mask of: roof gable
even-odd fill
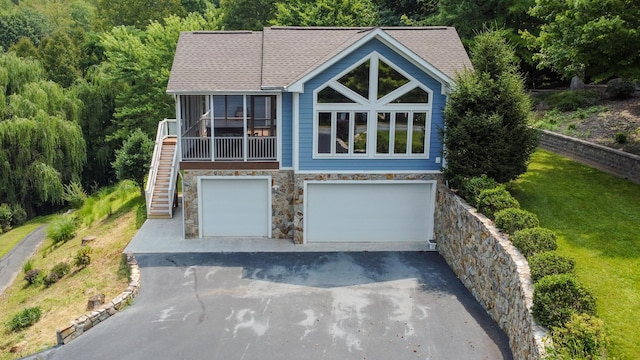
[[[371,39],[376,38],[440,81],[450,83],[456,72],[472,66],[454,27],[369,28],[274,27],[270,27],[261,32],[194,32],[181,34],[176,53],[168,87],[170,93],[188,92],[245,91],[259,91],[269,89],[287,89],[300,92],[306,80],[342,58]]]

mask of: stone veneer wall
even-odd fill
[[[440,184],[436,194],[435,235],[439,252],[467,288],[508,336],[514,359],[540,359],[544,353],[544,344],[543,339],[546,335],[545,329],[535,322],[531,313],[533,292],[533,286],[527,261],[505,236],[496,229],[491,221],[446,188]]]
[[[548,131],[542,129],[540,140],[540,147],[547,150],[557,153],[591,166],[635,182],[640,184],[640,156],[628,153],[579,139]]]
[[[122,293],[100,308],[77,318],[68,325],[56,330],[57,341],[58,345],[63,345],[68,343],[81,335],[85,332],[114,315],[119,311],[130,301],[137,295],[141,284],[141,280],[139,268],[137,261],[132,254],[123,254],[126,258],[127,263],[130,271],[129,285]]]
[[[442,174],[409,173],[391,173],[387,174],[295,174],[295,192],[293,200],[294,221],[293,225],[294,229],[293,236],[294,243],[303,244],[304,194],[304,182],[312,180],[317,181],[346,180],[350,181],[397,180],[437,180],[439,183],[442,182]]]
[[[183,194],[185,226],[185,238],[197,238],[201,235],[199,234],[198,211],[198,198],[197,179],[201,176],[271,176],[273,183],[278,188],[272,188],[272,238],[289,239],[293,238],[293,209],[292,209],[294,189],[293,188],[293,171],[273,170],[185,170],[183,176]]]

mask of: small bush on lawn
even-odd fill
[[[72,208],[76,209],[80,209],[87,199],[87,195],[82,186],[80,182],[72,182],[69,184],[64,186],[63,200],[67,202]]]
[[[22,206],[18,204],[14,204],[11,206],[12,216],[12,224],[15,226],[19,226],[25,223],[27,219],[28,216],[26,212]]]
[[[23,265],[23,272],[26,273],[28,271],[33,269],[33,261],[32,259],[28,259]]]
[[[39,269],[33,269],[25,272],[24,278],[28,285],[28,286],[32,286],[40,284],[42,282],[42,278]]]
[[[476,199],[482,190],[486,190],[496,188],[499,184],[498,182],[484,174],[483,175],[476,177],[471,178],[467,180],[463,181],[460,191],[460,195],[472,206],[476,207],[477,203]]]
[[[6,326],[10,332],[15,332],[29,327],[38,322],[41,316],[41,309],[38,307],[33,307],[29,308],[26,308],[19,312],[15,314],[12,318],[6,325]]]
[[[572,259],[558,254],[552,251],[548,251],[533,255],[528,260],[532,282],[536,282],[545,276],[550,275],[573,273],[575,265],[575,261]]]
[[[623,132],[617,132],[615,135],[615,142],[619,144],[625,144],[628,142],[628,138],[626,134]]]
[[[552,230],[540,227],[535,227],[516,231],[510,239],[513,245],[519,249],[524,256],[528,258],[533,255],[543,252],[557,249],[556,236]]]
[[[545,97],[544,101],[550,108],[559,110],[560,111],[574,111],[578,109],[596,105],[599,96],[596,92],[590,91],[563,91]]]
[[[493,220],[495,212],[508,208],[519,208],[520,206],[518,202],[506,189],[504,185],[491,189],[482,190],[477,197],[477,210]]]
[[[60,262],[54,266],[46,277],[44,281],[46,286],[50,286],[54,284],[61,279],[70,272],[70,265],[65,262]]]
[[[615,99],[624,99],[630,97],[635,91],[636,87],[634,83],[627,79],[623,79],[618,78],[610,80],[607,84],[606,93],[610,98]]]
[[[91,247],[86,246],[85,247],[81,247],[76,254],[74,258],[74,266],[81,268],[85,268],[86,267],[91,263],[91,258],[90,254],[92,251]]]
[[[47,229],[47,236],[53,240],[54,244],[56,244],[67,241],[74,237],[77,226],[75,217],[71,216],[58,216],[52,220]]]
[[[540,226],[538,216],[526,210],[515,208],[506,208],[495,213],[495,224],[499,229],[508,234],[514,234],[516,231]]]
[[[12,217],[12,213],[11,209],[8,204],[0,204],[0,234],[1,234],[10,230],[11,229]]]
[[[591,315],[595,315],[596,309],[595,299],[587,289],[571,274],[560,274],[546,276],[540,279],[534,286],[533,303],[532,312],[535,319],[542,325],[548,327],[557,327],[562,326],[570,320],[572,314],[577,313],[585,313]]]
[[[557,327],[552,329],[551,336],[553,343],[553,348],[550,352],[551,358],[564,359],[593,359],[606,358],[605,350],[608,342],[607,338],[605,334],[604,324],[601,319],[585,314],[572,314],[570,320],[562,327]]]

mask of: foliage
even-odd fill
[[[444,141],[447,163],[444,173],[447,179],[458,177],[473,177],[485,174],[501,183],[514,179],[526,171],[527,162],[537,145],[537,131],[529,127],[528,121],[531,107],[530,100],[524,90],[523,82],[514,63],[514,53],[497,32],[487,32],[477,36],[471,51],[471,56],[475,71],[466,71],[456,77],[456,85],[450,96],[445,109],[445,118]]]
[[[11,229],[12,217],[12,213],[11,209],[8,204],[0,204],[0,234],[1,234],[10,230]]]
[[[377,23],[378,15],[377,9],[375,3],[371,0],[321,0],[317,1],[305,0],[285,0],[275,4],[276,6],[275,20],[271,21],[274,25],[293,26],[335,26],[348,27],[373,26]]]
[[[23,265],[23,272],[26,273],[28,271],[33,269],[33,261],[32,259],[28,259]]]
[[[531,278],[534,283],[545,276],[550,275],[573,273],[575,265],[575,261],[573,259],[560,255],[553,251],[546,251],[533,255],[528,258],[529,267],[530,267]]]
[[[555,93],[542,97],[541,101],[545,103],[549,108],[564,112],[567,111],[572,111],[593,106],[597,104],[599,96],[595,91],[579,90],[577,91],[563,91]]]
[[[421,24],[423,19],[427,16],[432,15],[439,9],[440,0],[422,0],[418,1],[410,0],[379,0],[379,25],[386,26],[391,26]]]
[[[40,284],[42,281],[41,273],[39,269],[33,269],[25,272],[24,279],[27,283],[28,286],[32,286]]]
[[[274,19],[276,8],[275,4],[277,0],[220,0],[221,20],[221,26],[226,30],[253,30],[257,31],[268,25],[270,20]]]
[[[636,90],[636,86],[631,80],[625,79],[616,78],[611,80],[607,84],[606,93],[610,98],[617,99],[625,99],[631,97]]]
[[[116,158],[113,164],[118,179],[123,180],[127,179],[132,180],[140,187],[141,191],[144,191],[144,180],[149,170],[154,144],[145,133],[138,129],[130,135],[121,148],[116,151]]]
[[[51,80],[64,87],[68,87],[77,79],[81,77],[80,64],[80,52],[78,48],[67,34],[67,33],[61,30],[56,30],[51,36],[44,39],[40,48],[40,57],[42,64]]]
[[[79,249],[74,257],[74,266],[81,268],[86,268],[91,262],[91,258],[90,254],[92,253],[92,248],[88,246],[84,246]]]
[[[164,19],[164,25],[158,22],[150,23],[144,31],[132,28],[116,27],[101,36],[101,45],[107,60],[102,63],[99,71],[107,82],[111,82],[115,88],[115,111],[113,115],[113,132],[106,137],[120,144],[133,131],[138,127],[149,136],[156,133],[158,121],[175,115],[175,101],[165,92],[178,38],[181,31],[209,30],[218,28],[218,20],[213,12],[208,12],[204,17],[194,12],[183,18],[172,16]]]
[[[537,0],[528,13],[543,22],[538,35],[526,34],[525,36],[532,49],[538,49],[533,58],[539,62],[539,67],[552,68],[566,78],[576,76],[592,78],[597,81],[617,76],[635,78],[640,77],[640,9],[635,2],[611,0],[562,1]]]
[[[14,315],[10,321],[6,325],[7,329],[11,332],[15,332],[29,327],[39,321],[42,313],[40,307],[29,307],[31,308],[26,308]]]
[[[51,32],[52,27],[48,20],[41,14],[30,9],[25,8],[0,14],[0,47],[7,49],[18,42],[22,38],[28,38],[34,45],[39,45],[40,41]]]
[[[71,239],[75,236],[75,232],[77,228],[77,223],[75,217],[71,216],[58,216],[52,220],[47,228],[47,236],[52,239],[54,244],[65,242]]]
[[[98,25],[103,30],[108,30],[116,26],[133,26],[142,29],[154,21],[160,21],[164,18],[171,16],[185,16],[186,12],[180,0],[157,0],[152,2],[143,0],[97,0],[97,15],[100,20]]]
[[[60,262],[55,265],[50,271],[44,280],[45,286],[50,286],[52,285],[61,279],[66,275],[70,273],[71,267],[67,262]]]
[[[551,337],[553,341],[553,348],[551,351],[552,358],[561,359],[593,359],[606,358],[605,352],[608,342],[605,332],[605,327],[603,321],[596,317],[585,314],[577,314],[573,313],[569,320],[564,326],[553,328],[551,332]]]
[[[623,132],[617,132],[615,135],[615,142],[619,144],[624,144],[628,142],[628,138],[626,134]]]
[[[10,203],[21,205],[30,216],[45,203],[56,204],[62,202],[63,184],[79,179],[81,170],[86,158],[85,144],[80,127],[76,123],[79,114],[80,102],[58,85],[50,81],[45,81],[43,69],[37,61],[18,58],[14,53],[0,54],[0,197]]]
[[[136,222],[135,226],[138,230],[144,223],[147,219],[147,215],[146,204],[140,204],[136,210]]]
[[[519,203],[506,189],[504,185],[500,185],[500,186],[490,189],[481,190],[476,199],[477,203],[477,210],[493,220],[495,213],[501,210],[509,208],[519,208]]]
[[[557,249],[556,235],[552,230],[540,227],[534,227],[532,228],[527,228],[516,231],[511,238],[513,245],[518,248],[525,257],[529,257],[538,253]]]
[[[13,226],[19,226],[25,223],[27,219],[27,214],[23,207],[19,204],[14,204],[11,206],[12,218],[12,222]]]
[[[79,209],[84,203],[87,199],[87,195],[82,186],[78,181],[74,181],[69,184],[65,185],[64,188],[63,200],[68,203],[71,207],[75,209]]]
[[[517,208],[506,208],[495,213],[495,224],[499,229],[508,234],[513,234],[517,231],[525,229],[539,226],[539,221],[537,216],[529,211]]]
[[[460,195],[472,206],[477,207],[477,197],[482,190],[486,190],[496,188],[499,184],[493,179],[489,177],[484,174],[482,175],[458,181],[460,183],[459,187]],[[457,185],[453,184],[454,188]]]
[[[585,313],[591,315],[595,315],[596,309],[595,299],[587,289],[571,274],[560,274],[556,275],[551,275],[541,278],[534,286],[533,304],[532,311],[534,317],[542,326],[553,327],[562,326],[570,320],[572,314],[577,313]]]

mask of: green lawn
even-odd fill
[[[539,151],[534,154],[527,173],[514,182],[511,192],[520,202],[523,208],[536,213],[540,219],[541,225],[555,231],[558,236],[558,253],[575,258],[578,277],[597,296],[598,314],[605,322],[611,343],[608,356],[619,359],[636,359],[640,350],[640,185],[615,177],[548,152]]]
[[[10,251],[16,244],[30,233],[35,230],[39,227],[46,224],[51,218],[51,216],[46,216],[42,217],[38,217],[31,220],[25,224],[15,229],[9,231],[0,235],[0,258]]]

